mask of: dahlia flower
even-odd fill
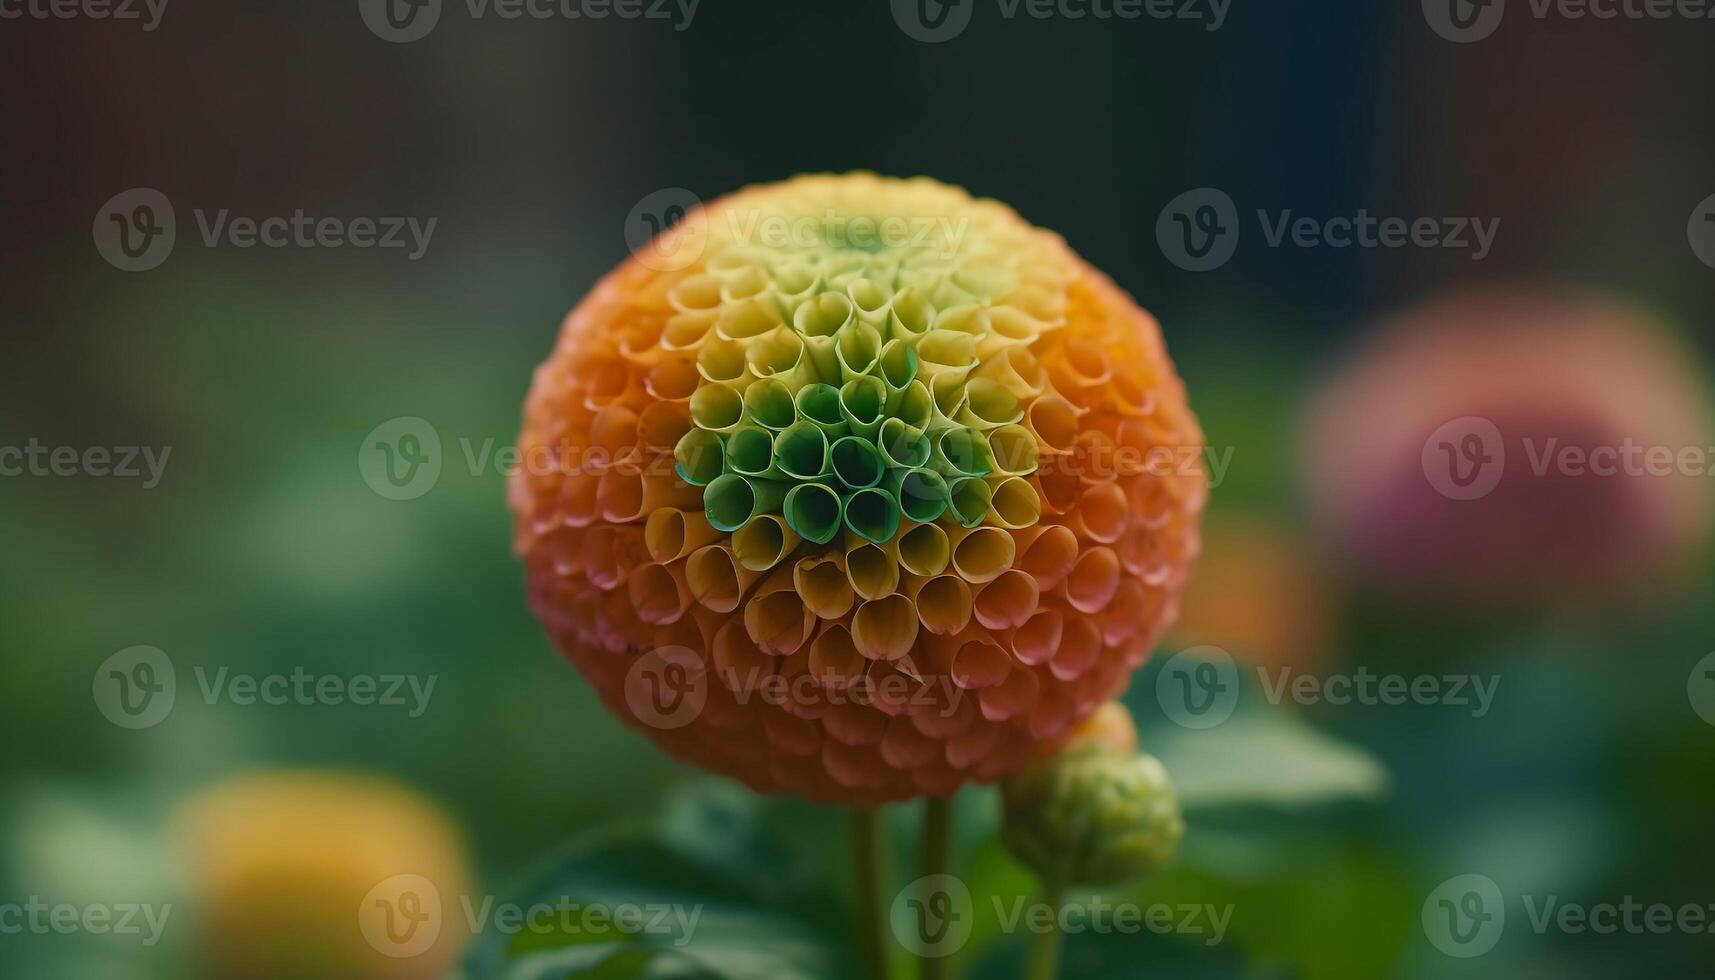
[[[761,790],[861,806],[925,795],[945,796],[968,780],[992,781],[1018,769],[1120,690],[1173,618],[1197,544],[1207,480],[1195,459],[1203,441],[1154,321],[1104,276],[1005,206],[932,181],[856,174],[807,176],[747,189],[694,210],[602,280],[567,318],[554,351],[538,369],[526,406],[519,458],[553,461],[515,470],[509,492],[532,605],[557,646],[579,667],[611,710],[673,755]]]

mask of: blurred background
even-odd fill
[[[1545,903],[1697,906],[1715,924],[1715,675],[1707,513],[1715,481],[1688,456],[1673,476],[1536,474],[1522,463],[1546,443],[1710,449],[1715,191],[1708,19],[1583,18],[1498,0],[1462,29],[1436,4],[1175,4],[1175,17],[1034,16],[996,2],[661,6],[659,17],[518,17],[449,0],[421,37],[352,0],[286,6],[175,0],[132,21],[91,15],[105,6],[0,6],[7,151],[0,201],[0,446],[41,452],[0,484],[0,904],[143,902],[176,910],[156,944],[83,930],[0,931],[0,976],[278,976],[216,949],[248,937],[242,885],[208,886],[210,851],[277,850],[292,822],[234,844],[196,821],[214,788],[265,770],[359,771],[396,783],[404,807],[463,892],[507,896],[568,841],[615,824],[649,824],[716,863],[785,860],[810,895],[843,887],[812,807],[759,802],[671,763],[608,716],[529,616],[511,546],[502,461],[531,375],[567,310],[625,254],[644,201],[675,188],[707,200],[748,183],[823,169],[930,175],[1001,200],[1059,234],[1157,315],[1221,468],[1211,497],[1205,559],[1179,629],[1127,695],[1148,750],[1164,758],[1185,795],[1190,832],[1179,863],[1136,896],[1233,908],[1226,936],[1072,936],[1065,975],[1324,978],[1706,976],[1715,968],[1715,935],[1689,928],[1604,934],[1533,922]],[[203,236],[224,209],[231,218],[413,218],[427,240],[400,248],[253,246]],[[398,418],[422,419],[439,440],[439,475],[398,500],[359,454],[370,432]],[[1182,649],[1219,646],[1244,693],[1218,725],[1175,716],[1164,678]],[[1506,932],[1478,956],[1433,923],[1444,883],[1474,873],[1504,896]],[[294,674],[403,684],[392,704],[253,702],[216,682]],[[1267,696],[1281,669],[1324,682],[1364,674],[1437,679],[1442,694],[1397,705]],[[1026,887],[993,841],[992,800],[980,789],[962,797],[960,851],[975,890]],[[1495,492],[1460,502],[1470,431],[1430,435],[1469,416],[1493,421],[1510,465]],[[177,227],[169,252],[127,258],[110,216],[166,199]],[[1433,241],[1341,246],[1329,218],[1431,220]],[[1231,253],[1208,269],[1174,244],[1174,210],[1225,220]],[[970,976],[1015,976],[1022,940],[980,923],[964,956]],[[264,786],[252,807],[326,825],[314,802]],[[137,476],[95,475],[88,448],[137,449]],[[172,673],[177,696],[159,719],[127,713],[148,688]],[[1486,711],[1454,700],[1449,681],[1495,692]],[[410,850],[398,819],[362,832]],[[1441,442],[1451,446],[1452,495],[1433,473]],[[366,797],[315,783],[316,800]],[[56,476],[55,447],[79,454]]]

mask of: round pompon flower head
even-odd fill
[[[1461,294],[1436,301],[1401,316],[1322,389],[1307,416],[1304,480],[1318,515],[1351,572],[1385,592],[1412,601],[1456,601],[1479,607],[1563,612],[1625,607],[1675,584],[1706,544],[1711,521],[1711,407],[1691,355],[1645,313],[1600,295],[1512,293]]]
[[[1171,621],[1198,545],[1197,522],[1206,494],[1201,435],[1153,320],[1053,234],[1034,228],[1005,206],[932,181],[857,174],[807,176],[747,189],[694,210],[603,280],[570,314],[529,395],[510,498],[533,606],[554,640],[617,714],[675,756],[764,790],[854,806],[951,792],[967,780],[993,781],[1017,769],[1119,691]]]

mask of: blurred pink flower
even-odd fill
[[[1676,581],[1709,538],[1715,447],[1705,375],[1694,367],[1692,355],[1647,314],[1608,297],[1515,292],[1460,295],[1441,299],[1400,316],[1318,392],[1307,414],[1302,474],[1317,518],[1355,577],[1407,599],[1562,610],[1626,606]]]

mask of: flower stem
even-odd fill
[[[1057,882],[1045,881],[1040,901],[1053,911],[1051,929],[1037,934],[1030,948],[1025,975],[1026,980],[1053,980],[1057,977],[1061,943],[1063,937],[1060,925],[1060,909],[1062,898],[1062,888]]]
[[[856,919],[859,944],[868,959],[875,980],[889,980],[890,973],[888,949],[885,939],[882,903],[890,857],[883,816],[879,809],[853,808],[853,854],[856,884]]]
[[[920,874],[924,876],[942,875],[949,873],[950,861],[952,818],[952,798],[928,797],[925,802],[924,825],[922,844]],[[951,958],[943,956],[924,956],[919,959],[921,980],[946,980],[950,975]]]

